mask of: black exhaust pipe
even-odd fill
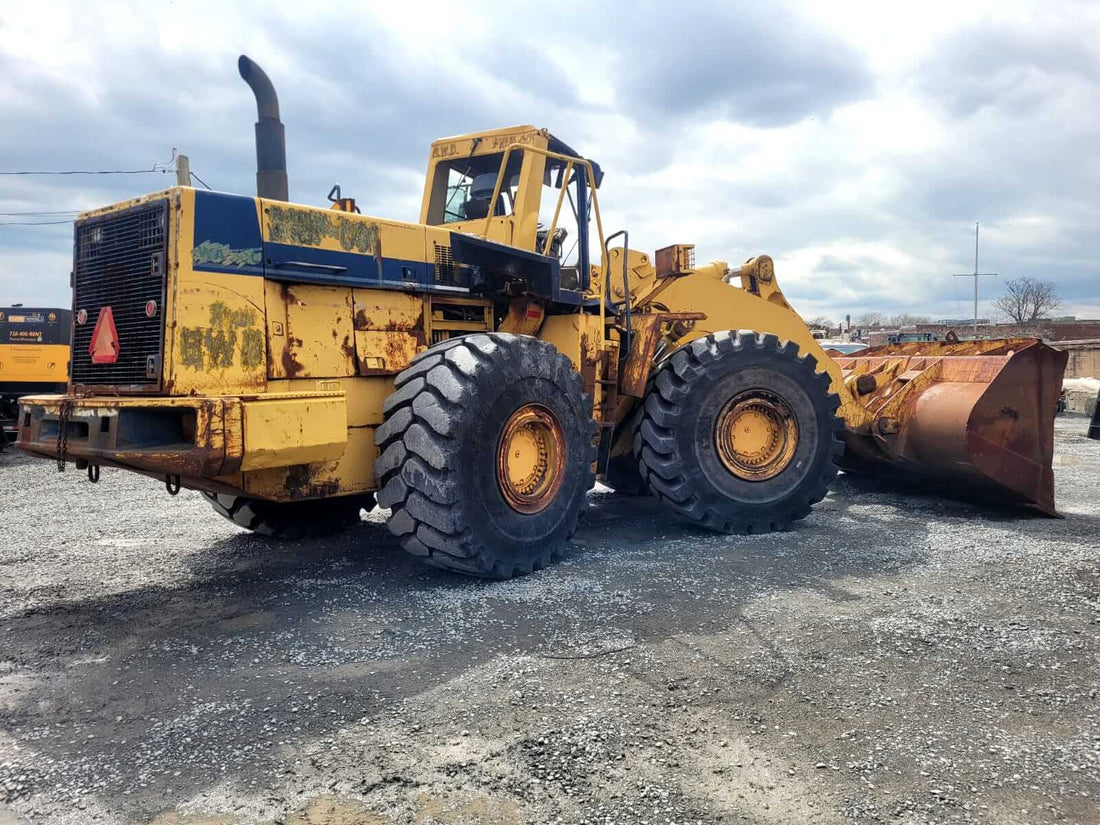
[[[285,128],[280,119],[278,99],[272,83],[264,71],[244,54],[238,60],[239,73],[253,91],[257,103],[258,119],[255,125],[255,137],[257,161],[257,193],[258,197],[288,201],[288,183],[286,167]]]

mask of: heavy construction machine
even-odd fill
[[[18,413],[18,399],[25,394],[65,392],[67,387],[71,322],[68,309],[16,306],[0,306],[0,451],[15,436]]]
[[[290,204],[277,96],[265,73],[243,55],[238,69],[257,97],[257,197],[177,187],[86,213],[75,222],[73,281],[73,358],[68,391],[23,399],[18,446],[32,454],[76,464],[96,480],[101,465],[129,469],[203,494],[219,514],[259,534],[294,537],[343,530],[378,500],[405,550],[437,566],[502,579],[542,568],[563,550],[597,474],[619,491],[650,491],[684,519],[718,531],[752,533],[786,528],[824,497],[839,465],[930,477],[1053,513],[1052,423],[1064,356],[1032,340],[899,348],[834,359],[823,351],[780,290],[772,259],[762,254],[738,266],[695,263],[692,245],[677,244],[650,254],[631,248],[626,231],[605,234],[598,202],[603,170],[544,129],[521,125],[433,142],[418,224],[366,216],[334,186],[331,209]]]

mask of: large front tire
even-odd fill
[[[643,415],[635,433],[634,448],[640,472],[654,494],[684,518],[712,529],[729,533],[757,533],[781,529],[809,514],[812,506],[824,498],[837,470],[835,461],[842,453],[842,422],[837,416],[839,397],[829,391],[829,374],[817,372],[817,361],[812,355],[801,355],[793,342],[781,343],[776,336],[718,332],[694,340],[669,357],[656,372],[647,391]]]
[[[395,392],[384,402],[384,422],[375,433],[380,455],[375,464],[379,505],[393,509],[388,525],[406,551],[440,567],[474,575],[504,579],[538,570],[558,556],[574,531],[585,495],[593,483],[595,425],[588,396],[582,391],[581,377],[552,345],[529,336],[493,333],[468,335],[439,344],[419,355],[395,380]]]

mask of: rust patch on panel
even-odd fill
[[[309,464],[298,464],[288,468],[284,485],[288,497],[292,500],[299,500],[311,498],[322,498],[337,495],[340,487],[338,479],[329,479],[322,482],[316,483]]]
[[[631,319],[631,333],[628,353],[623,365],[619,390],[624,395],[640,399],[644,396],[654,354],[660,339],[661,319],[660,315],[643,315]]]
[[[591,398],[595,398],[596,374],[596,367],[598,359],[597,351],[590,343],[587,332],[582,334],[580,338],[581,373],[583,390]]]
[[[298,338],[288,337],[282,353],[282,365],[285,373],[288,378],[295,378],[299,372],[303,371],[304,367],[297,359],[293,351],[294,348],[301,347],[303,341]]]

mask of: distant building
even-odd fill
[[[968,326],[973,327],[975,323],[973,319],[945,319],[933,321],[933,324],[937,326],[958,327]],[[987,318],[980,318],[976,321],[978,325],[989,325],[991,321]]]

